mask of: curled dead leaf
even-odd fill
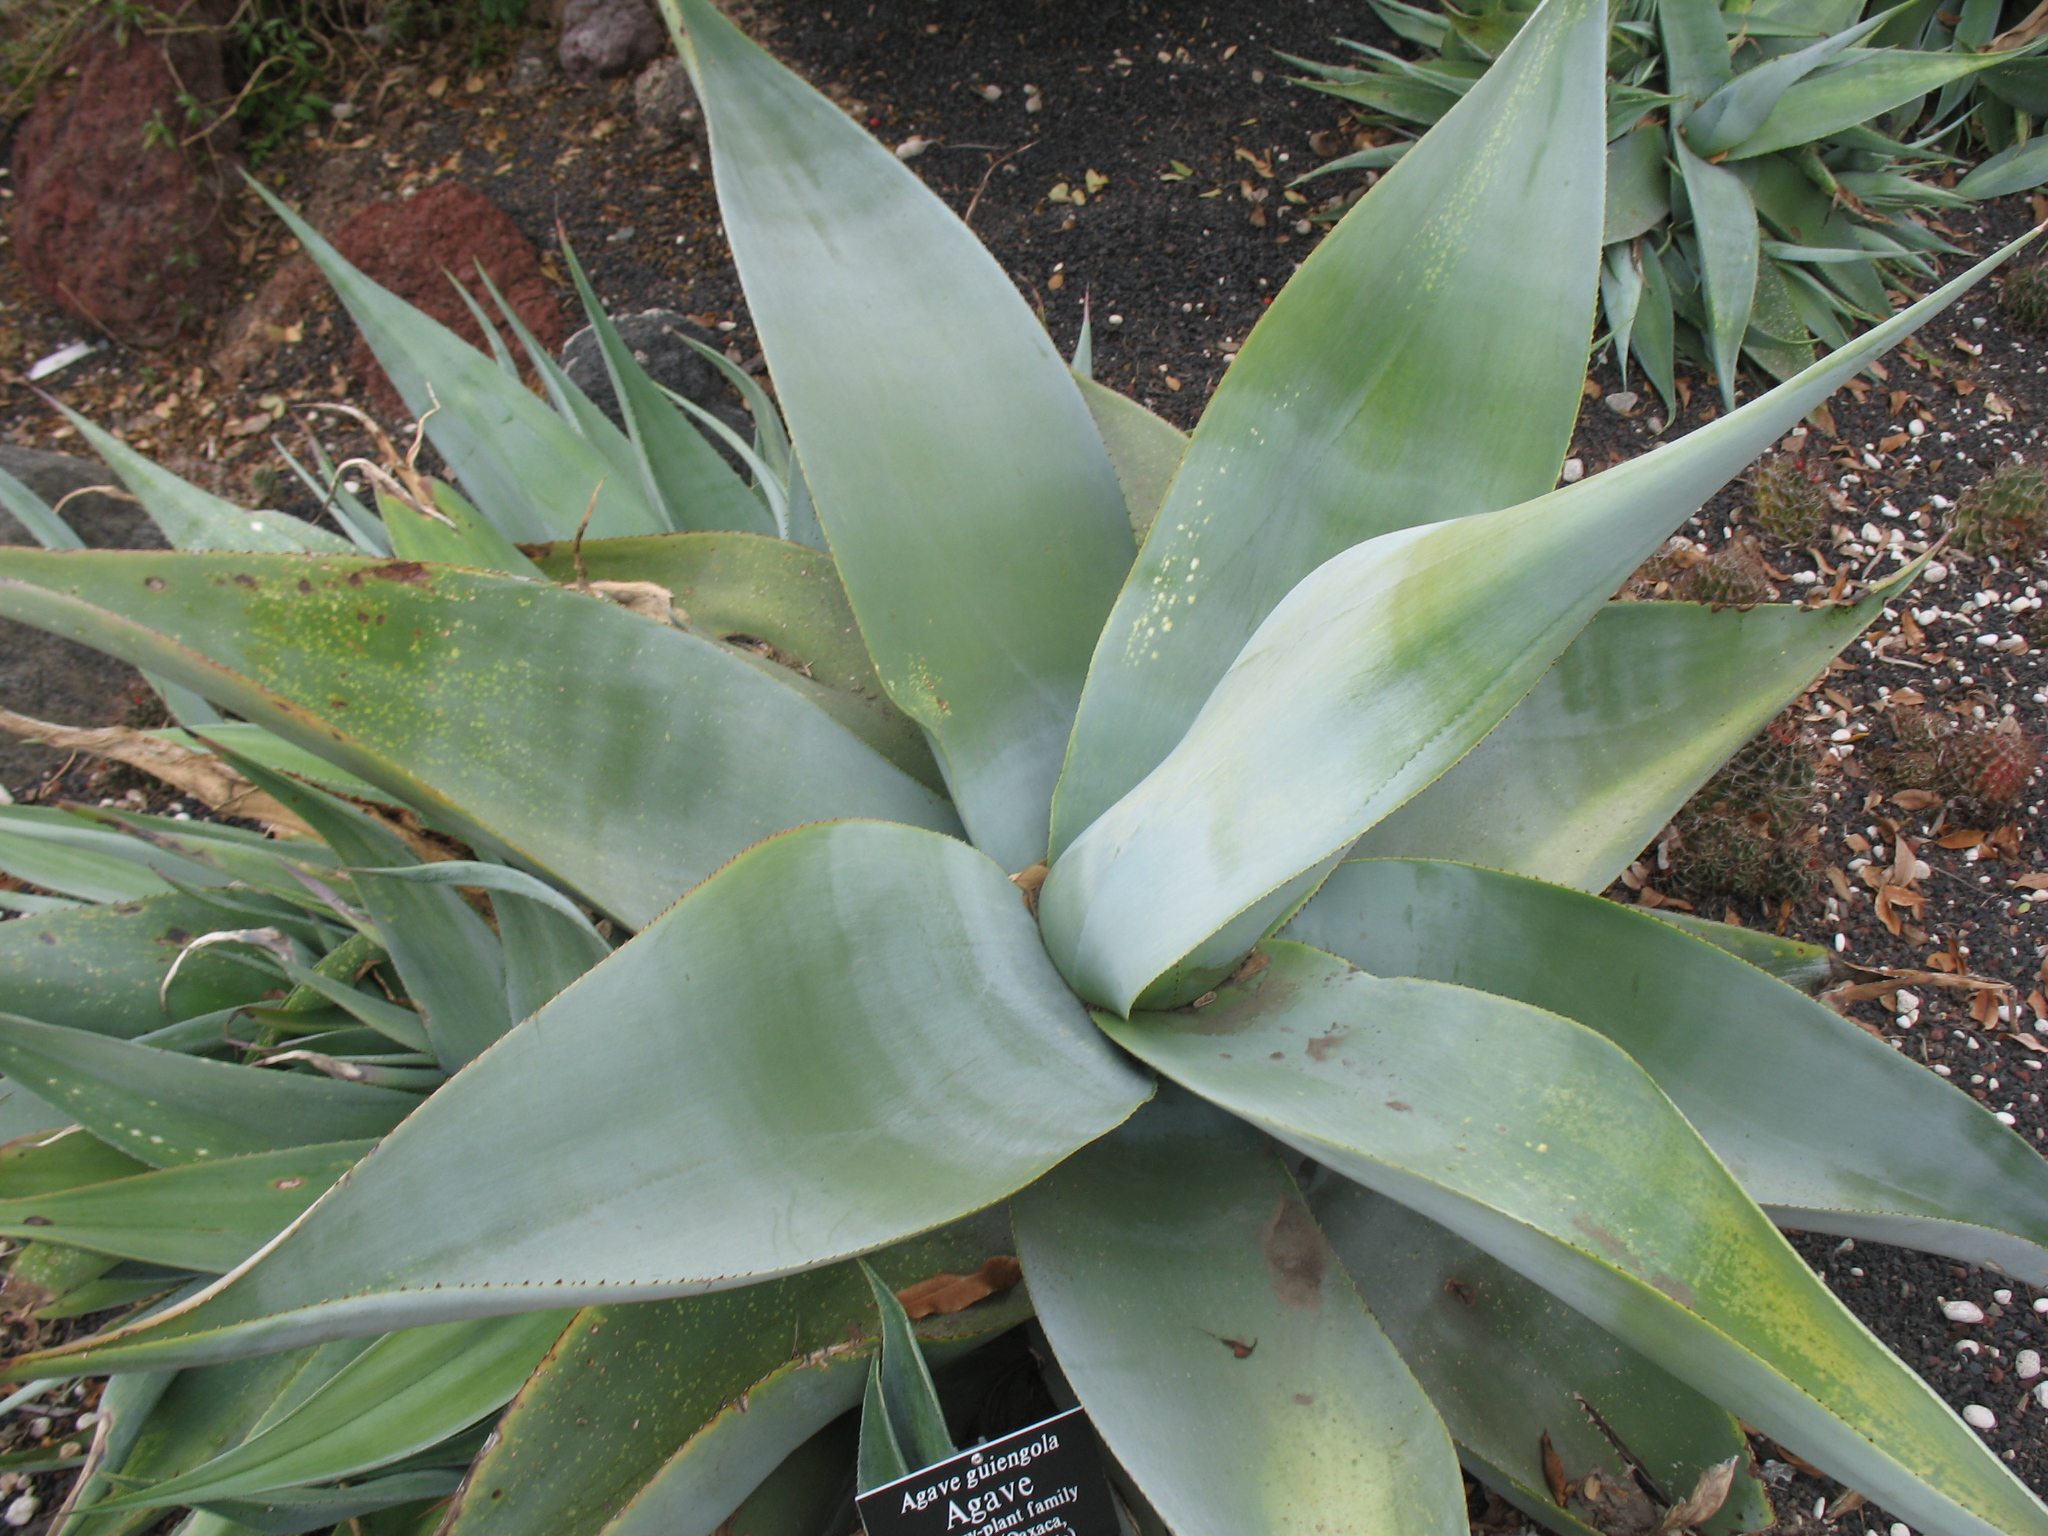
[[[989,1297],[1011,1290],[1022,1278],[1021,1264],[1015,1256],[999,1255],[988,1259],[972,1274],[940,1273],[896,1293],[910,1319],[956,1313]]]
[[[1028,910],[1035,915],[1039,892],[1049,873],[1049,865],[1042,861],[1009,876],[1010,881],[1019,887]]]
[[[1570,1488],[1561,1460],[1546,1429],[1542,1434],[1540,1442],[1540,1456],[1546,1485],[1555,1504],[1562,1508],[1570,1495]]]
[[[312,838],[310,826],[213,755],[193,750],[147,732],[124,727],[78,728],[62,726],[0,709],[0,729],[60,750],[84,752],[134,767],[225,814],[260,821],[281,837]]]
[[[1669,1510],[1652,1535],[1659,1536],[1699,1525],[1712,1518],[1724,1505],[1731,1490],[1739,1459],[1732,1457],[1706,1468],[1700,1475],[1691,1494]]]
[[[1941,796],[1925,789],[1907,789],[1894,794],[1891,798],[1892,804],[1909,811],[1916,811],[1934,808],[1944,803]]]
[[[672,591],[656,583],[645,581],[590,581],[585,589],[591,593],[639,615],[673,627],[676,622],[673,610]]]

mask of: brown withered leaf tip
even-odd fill
[[[1662,1536],[1699,1525],[1718,1513],[1729,1497],[1739,1458],[1731,1457],[1702,1471],[1693,1491],[1686,1499],[1669,1510],[1652,1536]]]
[[[908,1317],[913,1320],[959,1312],[987,1298],[1010,1290],[1022,1279],[1021,1263],[1014,1256],[998,1255],[988,1259],[972,1274],[940,1273],[896,1293]]]
[[[1019,887],[1028,910],[1035,916],[1037,908],[1039,891],[1049,874],[1049,865],[1042,861],[1009,876],[1010,881]]]

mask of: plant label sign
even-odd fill
[[[868,1536],[1117,1536],[1118,1524],[1085,1411],[1075,1408],[996,1440],[985,1443],[859,1496],[857,1505]]]

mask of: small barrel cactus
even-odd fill
[[[1815,778],[1814,764],[1796,744],[1768,732],[1738,753],[1675,818],[1683,846],[1665,889],[1691,900],[1728,896],[1775,902],[1801,899],[1811,892],[1819,865],[1812,847],[1798,838]]]
[[[1943,742],[1939,755],[1944,776],[1952,790],[1995,808],[2009,807],[2019,801],[2039,762],[2038,745],[2015,721],[2007,719],[1991,727],[1962,734]]]
[[[2025,558],[2039,553],[2048,541],[2048,477],[2038,465],[2008,462],[1965,492],[1956,505],[1953,521],[1957,542],[1967,552],[1978,555],[1995,554]]]
[[[2048,263],[2036,262],[2009,269],[2000,286],[1999,301],[2004,315],[2018,329],[2036,335],[2048,334]]]
[[[1777,455],[1760,462],[1749,477],[1751,501],[1749,520],[1753,527],[1780,544],[1797,545],[1816,539],[1826,530],[1830,505],[1825,487],[1801,459],[1788,455]]]

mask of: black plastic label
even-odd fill
[[[1077,1408],[971,1449],[858,1497],[857,1505],[868,1536],[1117,1536],[1118,1522],[1085,1411]]]

